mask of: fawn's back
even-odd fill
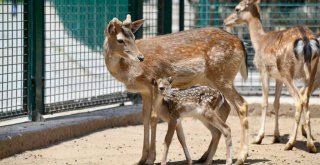
[[[173,90],[173,92],[164,96],[164,103],[168,107],[168,111],[172,117],[180,117],[191,116],[195,117],[204,113],[207,111],[212,111],[219,106],[220,106],[224,103],[224,99],[222,94],[219,91],[209,87],[205,86],[199,86],[190,88],[187,89]]]

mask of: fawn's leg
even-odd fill
[[[164,151],[162,159],[161,165],[165,165],[167,160],[167,158],[169,147],[171,143],[177,123],[177,119],[173,119],[171,120],[170,120],[168,124],[168,128],[167,133],[165,137],[164,147]]]
[[[213,150],[213,155],[214,155],[218,146],[219,141],[221,136],[221,132],[210,124],[206,122],[203,122],[204,125],[210,130],[212,137],[210,144],[208,148],[204,154],[202,155],[200,159],[195,162],[198,163],[202,163],[206,162],[206,161],[211,150]]]
[[[263,99],[262,104],[261,121],[261,126],[259,131],[258,134],[255,139],[252,143],[255,144],[261,144],[262,141],[264,137],[265,130],[265,126],[266,116],[268,108],[268,104],[269,86],[269,77],[267,73],[263,72],[261,72],[261,77],[263,92],[262,97]]]
[[[184,151],[187,162],[187,164],[192,164],[192,160],[188,150],[187,147],[185,140],[185,138],[183,130],[181,123],[181,121],[178,121],[176,128],[177,136],[180,143]]]
[[[195,162],[198,163],[204,163],[207,159],[209,153],[212,149],[214,152],[213,156],[214,155],[215,155],[216,150],[218,146],[219,141],[221,136],[221,132],[216,128],[212,126],[212,125],[205,121],[202,121],[203,124],[210,130],[212,137],[212,139],[208,148],[206,152],[202,155],[200,159]],[[226,121],[231,109],[229,103],[227,102],[225,102],[222,106],[221,108],[216,110],[216,113],[225,123]]]
[[[207,114],[206,118],[210,124],[216,128],[224,135],[225,139],[227,153],[226,154],[226,163],[227,165],[232,164],[232,143],[231,134],[231,130],[227,124],[225,124],[221,118],[215,115],[211,116],[212,115],[208,116]],[[206,163],[205,164],[209,165],[209,164],[211,165],[213,156],[214,154],[214,149],[212,148],[209,153],[207,159]]]

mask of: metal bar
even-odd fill
[[[183,31],[184,29],[184,12],[185,14],[184,9],[184,0],[179,0],[179,31]]]
[[[28,92],[29,102],[28,108],[29,114],[29,118],[33,121],[41,121],[41,114],[44,114],[44,0],[29,0],[29,12],[30,12],[28,21],[29,25],[29,56],[30,54],[29,63],[30,61],[29,68]]]
[[[24,37],[23,41],[24,45],[23,50],[23,95],[22,93],[23,101],[22,100],[23,107],[23,111],[27,111],[28,109],[28,73],[29,55],[29,41],[28,43],[29,27],[28,22],[29,5],[27,0],[25,0],[24,3],[24,9],[23,14],[24,20],[23,27]]]
[[[172,31],[172,1],[170,0],[159,0],[158,3],[158,29],[157,31],[158,35],[171,33]]]
[[[131,15],[133,21],[140,20],[138,19],[143,19],[143,0],[129,0],[128,3],[129,3],[128,6],[128,10]],[[135,34],[136,39],[139,39],[143,37],[143,28],[140,28]]]

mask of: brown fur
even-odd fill
[[[313,33],[310,29],[303,27],[295,27],[280,31],[268,32],[264,32],[260,19],[259,12],[259,1],[253,0],[244,0],[236,6],[237,13],[233,13],[224,20],[225,25],[232,27],[244,23],[248,24],[250,35],[255,51],[254,63],[261,74],[263,90],[262,117],[262,125],[258,135],[253,143],[260,144],[264,136],[265,122],[268,101],[269,79],[271,77],[276,79],[276,95],[274,104],[274,108],[276,112],[275,137],[274,142],[279,141],[278,119],[279,101],[283,82],[287,86],[290,93],[294,98],[296,103],[295,126],[291,137],[285,148],[287,150],[292,148],[296,141],[297,128],[299,124],[301,114],[304,109],[305,119],[303,123],[307,130],[308,148],[310,152],[317,152],[311,137],[311,133],[308,106],[309,108],[309,100],[311,92],[317,87],[320,82],[316,78],[317,67],[319,60],[319,44],[314,40],[316,39]],[[299,92],[293,81],[295,79],[302,79],[306,84]],[[297,44],[300,40],[304,44],[302,52],[301,46],[299,50],[303,54],[304,58],[298,57],[296,51],[298,48]],[[315,48],[307,47],[311,49],[311,54],[306,53],[306,45],[311,44],[311,40],[315,43]]]
[[[239,69],[241,73],[246,79],[246,73],[245,58],[246,52],[240,39],[233,35],[222,30],[214,28],[201,28],[152,38],[139,40],[135,43],[133,38],[124,38],[124,45],[116,42],[123,36],[121,31],[116,33],[107,33],[104,44],[105,63],[111,74],[118,80],[124,83],[129,91],[134,92],[138,92],[142,95],[143,103],[144,139],[143,155],[139,163],[153,163],[155,158],[155,133],[157,116],[153,110],[153,105],[151,103],[153,99],[151,80],[156,77],[163,77],[176,76],[173,87],[189,87],[196,84],[208,85],[216,88],[221,91],[234,107],[240,115],[242,130],[241,150],[238,159],[238,163],[242,163],[247,159],[248,149],[247,104],[235,89],[233,85],[233,81]],[[118,19],[113,19],[108,26],[118,27]],[[149,151],[149,125],[151,125],[151,145]],[[144,58],[143,62],[139,62],[138,57],[141,53]],[[218,138],[213,141],[213,148],[216,149]],[[135,27],[139,27],[137,21],[132,23]],[[220,135],[220,132],[216,130],[216,135]]]

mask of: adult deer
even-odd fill
[[[247,105],[246,101],[239,94],[235,89],[233,83],[236,74],[240,70],[242,77],[247,78],[247,73],[245,61],[246,53],[244,46],[240,39],[233,35],[222,30],[214,28],[206,28],[190,30],[168,35],[160,36],[148,39],[136,40],[134,34],[139,28],[143,24],[143,20],[132,22],[129,14],[123,23],[116,18],[109,22],[105,30],[104,53],[106,66],[111,74],[118,80],[125,84],[128,91],[141,93],[143,102],[143,110],[144,138],[142,156],[138,164],[152,164],[155,160],[155,143],[156,127],[158,119],[156,113],[153,109],[152,77],[168,77],[174,75],[176,79],[172,86],[184,88],[199,84],[211,86],[221,91],[229,102],[234,106],[239,115],[242,129],[241,138],[241,150],[238,156],[237,163],[242,164],[246,160],[248,152],[248,134]],[[215,152],[221,134],[220,131],[214,128],[214,137],[211,143],[212,148]],[[151,125],[151,144],[149,149],[149,128]],[[201,160],[205,160],[208,155],[210,147],[202,157]]]
[[[262,115],[261,127],[258,135],[253,143],[260,144],[264,136],[265,120],[268,102],[269,78],[272,77],[276,79],[276,87],[275,102],[274,106],[276,115],[276,120],[274,135],[274,142],[279,141],[278,119],[279,101],[281,93],[282,83],[285,84],[295,101],[295,107],[296,107],[294,128],[290,138],[285,147],[286,150],[291,150],[296,142],[297,131],[302,111],[304,112],[305,122],[304,126],[306,130],[307,138],[307,144],[309,152],[317,152],[317,151],[311,136],[309,108],[308,110],[310,94],[315,86],[314,83],[315,76],[319,59],[319,43],[310,29],[301,27],[290,28],[282,31],[266,32],[263,29],[260,18],[260,13],[259,0],[243,0],[235,7],[235,11],[223,21],[227,27],[233,27],[244,23],[248,25],[251,38],[255,52],[254,63],[261,74],[263,90]],[[298,90],[293,81],[295,79],[302,79],[304,82],[304,87]]]

